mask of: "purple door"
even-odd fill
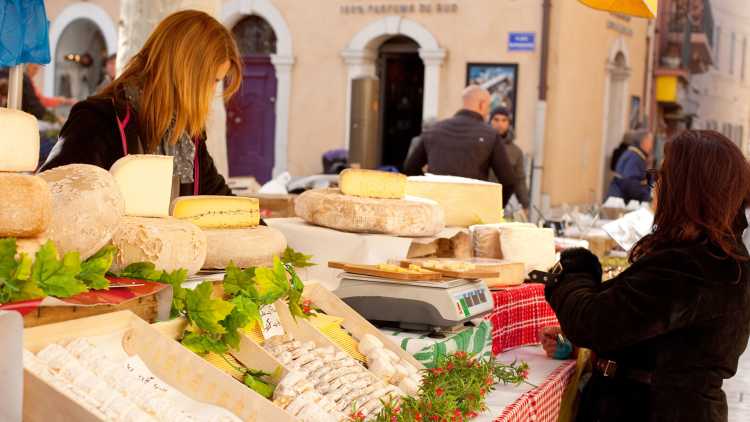
[[[227,144],[229,171],[230,177],[245,176],[254,176],[259,183],[263,184],[271,179],[274,164],[275,108],[277,81],[274,68],[268,55],[243,57],[244,64],[243,79],[240,90],[230,101],[227,107]]]

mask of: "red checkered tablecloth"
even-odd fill
[[[551,373],[541,385],[525,393],[513,403],[505,408],[501,415],[494,422],[555,422],[558,418],[564,392],[576,370],[576,361],[567,361]]]
[[[501,290],[493,291],[494,310],[487,318],[493,323],[493,354],[497,355],[509,349],[539,343],[538,336],[541,328],[559,324],[553,311],[544,299],[544,285],[535,283],[528,283],[517,286],[509,287]]]

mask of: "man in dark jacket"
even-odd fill
[[[519,146],[514,143],[515,137],[514,129],[511,124],[511,118],[508,109],[504,107],[497,107],[492,112],[490,116],[490,124],[499,134],[509,159],[514,176],[513,191],[508,193],[509,196],[515,194],[518,201],[525,210],[528,210],[530,205],[529,190],[526,181],[526,174],[524,166],[524,159],[523,152]],[[510,189],[504,186],[505,191]]]
[[[648,157],[651,153],[653,149],[653,137],[651,133],[647,131],[639,131],[632,134],[635,140],[635,145],[629,146],[625,152],[619,157],[615,170],[615,174],[608,191],[607,197],[618,197],[623,199],[627,203],[632,200],[643,202],[650,201],[651,195],[651,190],[648,185],[647,174],[647,167]]]
[[[465,89],[463,96],[463,108],[453,117],[441,121],[422,133],[421,140],[406,160],[403,171],[408,175],[421,175],[426,164],[428,172],[432,174],[456,176],[488,181],[491,167],[503,188],[503,198],[504,204],[513,191],[514,177],[511,165],[505,148],[499,134],[485,123],[489,114],[490,94],[479,86],[473,85]]]

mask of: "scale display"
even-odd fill
[[[460,293],[454,294],[454,303],[459,314],[467,317],[471,315],[471,309],[487,302],[487,297],[485,292],[482,288],[474,290],[464,291]]]

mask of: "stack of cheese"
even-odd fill
[[[525,264],[525,273],[535,270],[546,271],[554,265],[557,259],[553,229],[547,228],[540,228],[528,223],[503,223],[499,224],[476,226],[472,227],[472,232],[475,256],[486,258],[501,258],[510,262],[519,262]]]
[[[112,421],[135,422],[179,421],[188,422],[206,421],[215,422],[236,422],[241,420],[224,409],[212,409],[213,416],[208,419],[203,415],[199,417],[167,393],[166,383],[152,376],[146,379],[128,369],[124,362],[119,362],[103,352],[86,340],[78,339],[65,346],[53,343],[35,355],[25,350],[24,355],[24,368],[55,387],[70,398],[84,407],[102,420]]]
[[[266,342],[265,349],[284,365],[300,375],[278,386],[275,395],[275,402],[293,414],[300,408],[314,404],[326,411],[333,417],[328,420],[341,421],[348,420],[347,416],[353,408],[362,413],[366,418],[377,415],[383,405],[383,401],[404,395],[403,391],[380,380],[345,352],[337,352],[333,347],[321,348],[310,342],[300,343],[288,335],[274,336]],[[289,408],[296,403],[295,408]]]
[[[448,176],[429,175],[409,177],[406,186],[406,194],[416,197],[426,198],[438,202],[445,212],[445,221],[447,226],[458,227],[467,227],[477,224],[499,223],[503,218],[502,185],[479,180]]]
[[[341,173],[339,183],[341,189],[318,189],[305,192],[296,199],[295,212],[309,223],[348,232],[388,234],[398,236],[434,236],[446,226],[443,210],[433,201],[426,199],[407,198],[407,179],[405,175],[370,170],[348,169]]]
[[[133,263],[140,262],[152,262],[157,268],[169,271],[184,268],[191,274],[197,273],[202,267],[206,257],[207,249],[206,237],[199,227],[190,222],[169,217],[169,208],[172,190],[173,170],[173,157],[157,155],[128,155],[117,161],[109,170],[124,196],[125,208],[125,215],[112,238],[112,244],[119,249],[112,267],[114,271],[118,271]]]
[[[417,368],[410,363],[398,357],[398,355],[386,348],[380,340],[371,334],[366,334],[361,340],[359,344],[359,351],[367,357],[369,370],[382,379],[392,385],[398,386],[401,390],[410,395],[415,396],[418,394],[422,379]]]
[[[222,196],[195,196],[177,198],[172,204],[172,214],[175,218],[193,223],[202,229],[207,238],[208,250],[203,267],[207,269],[225,269],[231,262],[242,268],[257,266],[270,266],[273,262],[273,257],[282,254],[288,244],[282,233],[275,229],[260,225],[259,199],[253,198]]]

